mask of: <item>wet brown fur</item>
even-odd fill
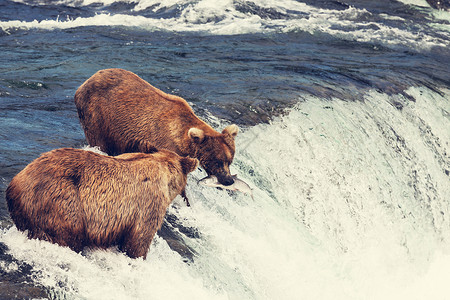
[[[31,163],[13,178],[6,191],[6,198],[11,217],[20,231],[28,230],[29,238],[43,239],[63,246],[67,246],[79,253],[84,247],[105,248],[116,245],[131,258],[146,257],[151,242],[157,230],[161,227],[167,208],[173,200],[185,187],[187,174],[197,167],[197,159],[183,158],[170,151],[161,150],[152,154],[132,153],[111,157],[79,149],[64,148],[45,153]]]
[[[235,148],[234,138],[238,132],[238,126],[230,125],[220,133],[198,118],[184,99],[164,92],[154,87],[133,73],[122,69],[107,69],[99,71],[79,87],[75,95],[75,102],[78,112],[87,140],[91,146],[99,146],[101,150],[111,155],[115,155],[128,152],[142,152],[151,153],[155,148],[171,150],[182,156],[187,156],[197,158],[204,169],[210,174],[216,175],[221,182],[228,180],[228,184],[232,184],[232,178],[229,170],[229,166],[234,158]]]

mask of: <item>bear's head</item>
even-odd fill
[[[195,147],[195,156],[199,161],[201,166],[204,168],[208,175],[215,175],[220,183],[224,185],[230,185],[234,183],[234,179],[230,173],[229,167],[233,160],[235,152],[235,143],[234,139],[238,133],[239,129],[238,126],[233,124],[226,127],[221,134],[211,136],[206,134],[202,129],[196,128],[189,128],[188,135]]]

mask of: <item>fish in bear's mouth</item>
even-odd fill
[[[215,175],[210,175],[199,180],[198,182],[199,184],[211,187],[215,187],[234,191],[239,191],[249,195],[253,198],[253,195],[252,190],[248,184],[242,180],[237,178],[237,175],[232,175],[234,182],[233,184],[227,186],[220,183]]]

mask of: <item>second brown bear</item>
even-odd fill
[[[64,148],[45,153],[32,162],[13,178],[6,191],[6,198],[11,217],[19,230],[23,231],[28,230],[28,237],[41,239],[69,247],[73,250],[79,252],[85,247],[94,247],[105,248],[116,245],[131,258],[146,257],[151,242],[157,230],[161,227],[166,210],[175,197],[185,188],[187,174],[195,169],[199,161],[195,159],[181,157],[171,151],[161,150],[150,154],[132,153],[111,157],[79,149]]]

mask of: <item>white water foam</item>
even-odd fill
[[[28,239],[14,228],[0,232],[0,242],[5,242],[13,256],[32,265],[36,281],[51,288],[58,297],[72,299],[325,299],[445,299],[450,292],[447,281],[450,277],[449,204],[450,187],[448,174],[450,138],[449,91],[443,96],[423,88],[412,88],[407,92],[417,100],[413,103],[402,96],[390,96],[373,91],[367,94],[363,102],[329,101],[310,97],[268,125],[258,125],[247,129],[238,135],[237,145],[238,149],[232,169],[254,189],[254,200],[243,195],[197,185],[195,181],[205,174],[198,170],[189,179],[187,192],[192,206],[187,208],[179,196],[169,211],[178,217],[183,226],[194,228],[199,234],[199,238],[184,237],[184,242],[196,252],[193,262],[185,263],[182,257],[171,250],[163,239],[156,237],[150,248],[147,260],[132,260],[115,250],[89,251],[82,255],[49,243]],[[392,101],[404,103],[400,111],[391,105]]]
[[[410,6],[415,7],[420,10],[423,11],[426,9],[429,13],[431,19],[441,20],[447,22],[439,23],[441,24],[431,23],[430,25],[443,31],[447,33],[450,32],[450,25],[448,24],[448,20],[450,20],[450,11],[447,10],[433,9],[431,7],[427,2],[426,0],[398,0],[401,2],[405,4],[412,5]]]
[[[140,0],[134,10],[138,12],[150,8],[155,11],[177,7],[182,11],[178,17],[159,19],[136,15],[100,13],[91,17],[79,17],[72,19],[61,16],[58,20],[29,21],[13,20],[0,22],[0,27],[6,32],[14,28],[55,30],[88,26],[117,26],[138,27],[145,30],[163,30],[177,32],[197,32],[205,34],[225,35],[303,31],[313,33],[325,33],[348,40],[355,40],[361,42],[375,42],[390,45],[398,45],[413,46],[419,49],[429,49],[435,46],[446,47],[450,46],[450,39],[449,32],[444,29],[440,34],[444,36],[440,38],[427,35],[424,30],[418,30],[410,31],[389,26],[384,23],[361,21],[360,17],[366,16],[370,19],[371,13],[364,9],[358,9],[352,6],[345,10],[321,9],[293,0],[256,0],[252,3],[273,13],[274,17],[262,17],[252,12],[241,12],[236,5],[240,3],[231,0],[218,2],[214,0],[188,0],[180,1],[168,0],[164,1],[146,0]],[[93,4],[93,0],[70,1],[60,2],[65,5],[81,6]],[[109,5],[115,2],[110,0],[103,0],[103,5]],[[389,15],[385,14],[381,16],[393,20]],[[438,28],[443,28],[440,23]]]
[[[427,2],[426,0],[398,0],[401,2],[409,5],[421,7],[428,7],[429,9],[430,5]]]

